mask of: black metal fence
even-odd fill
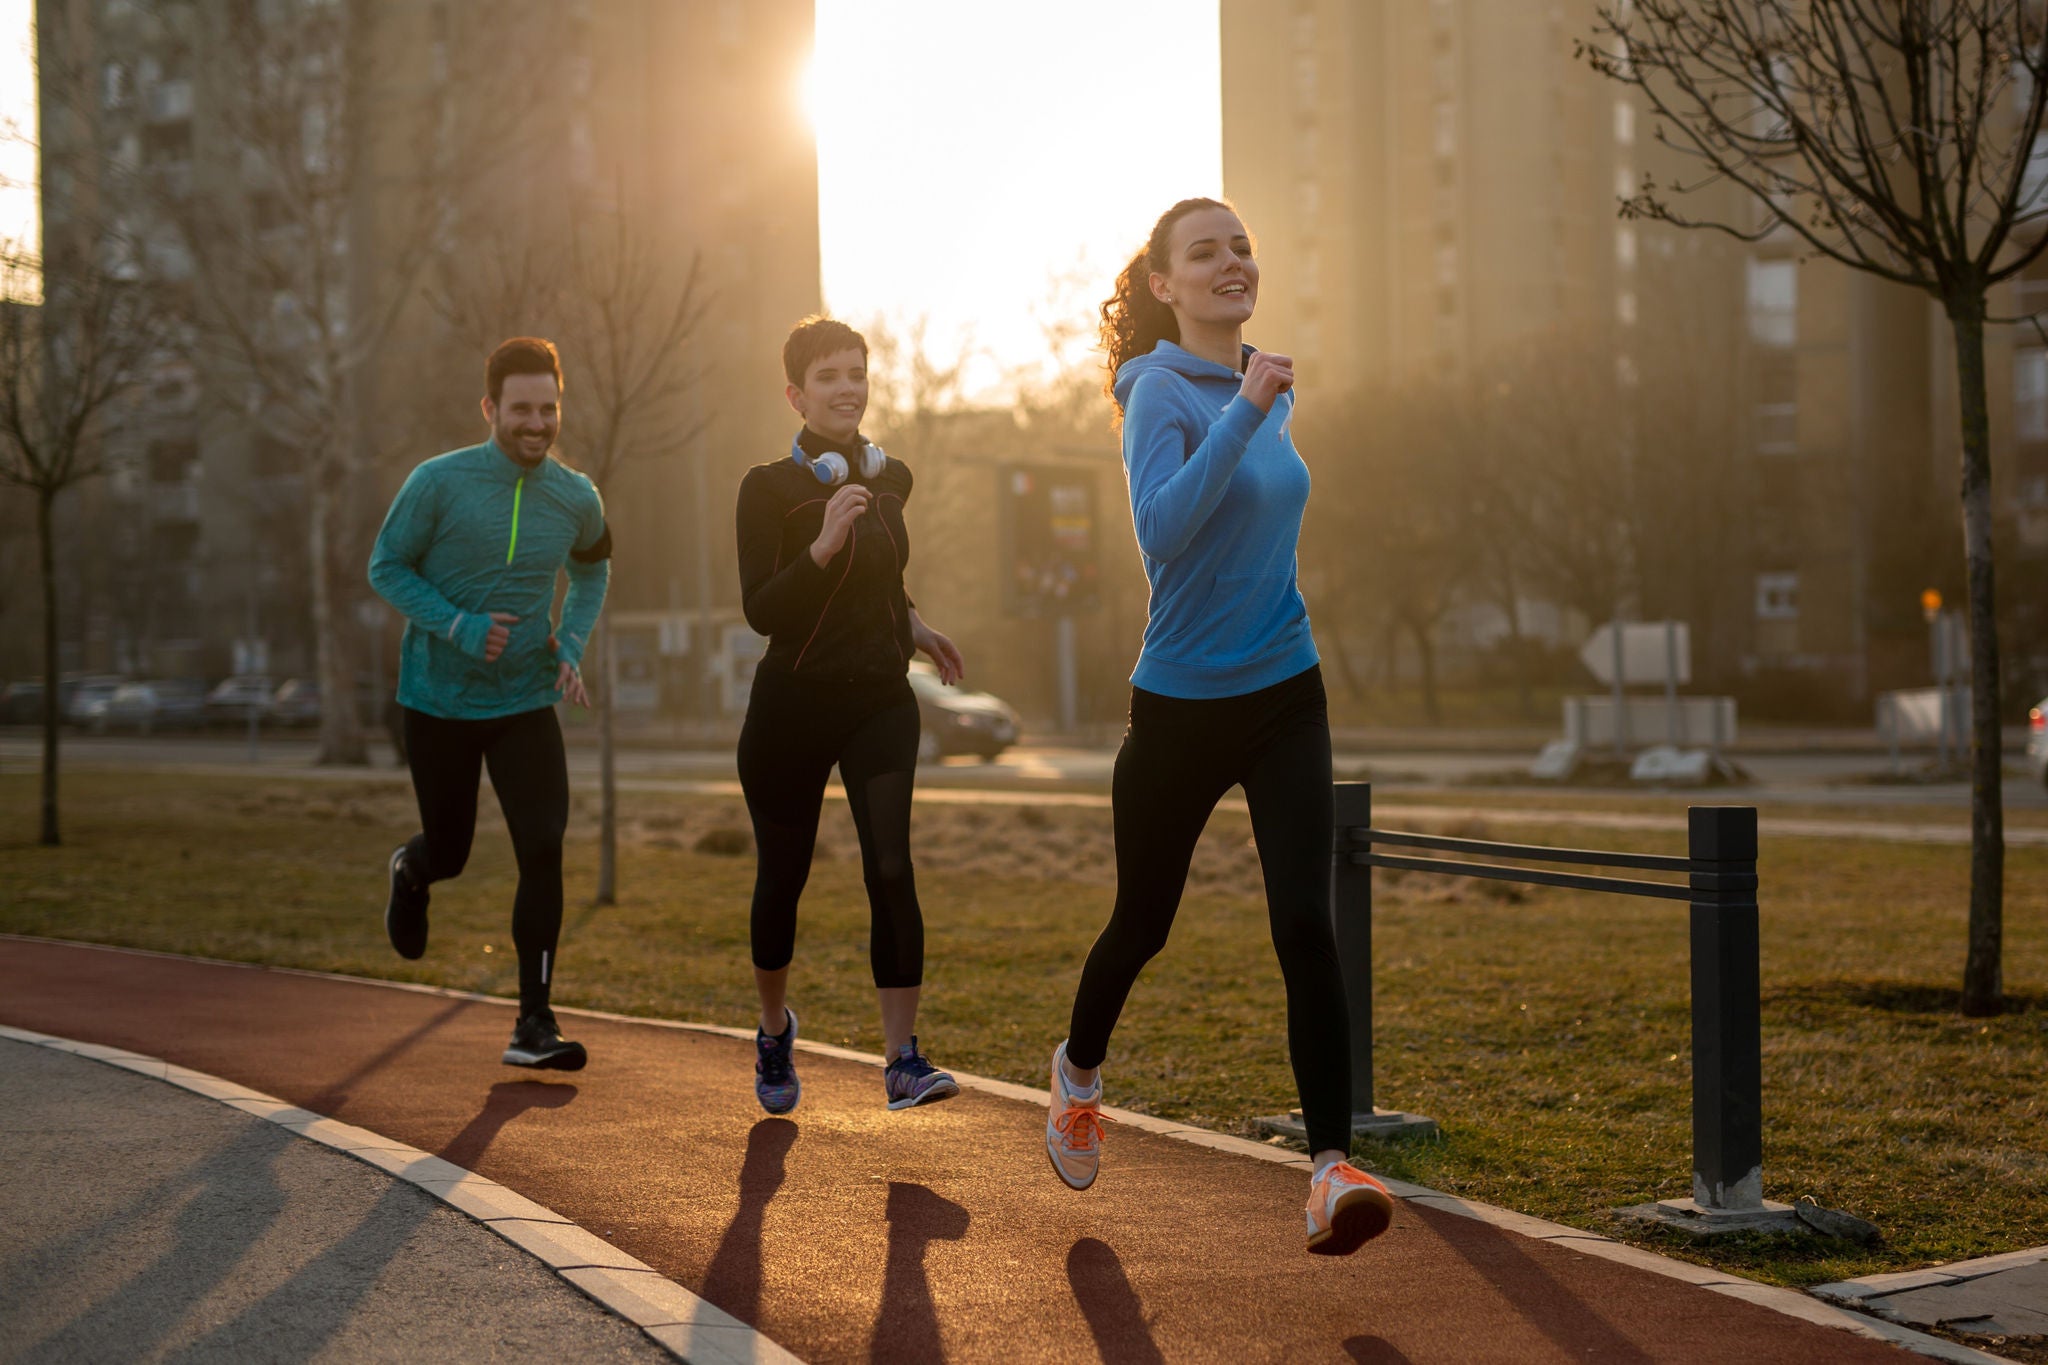
[[[1338,783],[1335,787],[1334,920],[1350,1009],[1353,1105],[1361,1131],[1369,1131],[1374,1108],[1372,946],[1372,868],[1469,877],[1687,902],[1690,908],[1693,1098],[1693,1197],[1704,1210],[1761,1209],[1761,1053],[1756,809],[1752,807],[1697,806],[1689,809],[1687,853],[1682,857],[1516,844],[1373,828],[1370,783]],[[1682,884],[1518,866],[1526,862],[1618,868],[1685,875]],[[1424,850],[1454,857],[1420,857],[1379,851],[1386,848]]]

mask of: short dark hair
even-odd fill
[[[552,342],[536,337],[514,337],[503,342],[490,354],[486,370],[487,392],[494,403],[501,399],[504,380],[510,375],[541,374],[553,376],[559,393],[562,387],[562,375],[558,353]]]
[[[849,348],[859,348],[864,362],[868,355],[868,344],[860,333],[845,323],[823,315],[813,315],[803,319],[792,328],[783,348],[783,360],[788,383],[799,387],[803,385],[809,367],[819,359]]]

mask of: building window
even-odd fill
[[[1750,337],[1756,344],[1777,348],[1791,348],[1797,342],[1797,264],[1789,260],[1750,260],[1747,273],[1747,308]]]
[[[1616,299],[1616,319],[1622,326],[1631,327],[1637,323],[1637,296],[1633,290],[1623,290],[1618,293]]]
[[[1615,245],[1615,253],[1617,265],[1624,270],[1632,270],[1637,263],[1638,243],[1636,229],[1625,225],[1616,228]]]
[[[1317,102],[1317,85],[1318,71],[1316,58],[1313,53],[1302,53],[1297,55],[1294,61],[1295,88],[1297,108],[1305,110],[1315,109]]]
[[[1434,110],[1434,151],[1437,158],[1447,160],[1455,157],[1457,153],[1457,112],[1455,102],[1448,100],[1437,101]]]
[[[1799,575],[1795,572],[1758,573],[1755,582],[1755,614],[1758,621],[1793,621],[1799,618]]]
[[[1635,111],[1633,105],[1625,100],[1616,100],[1614,107],[1614,136],[1617,144],[1624,147],[1632,147],[1635,140]]]
[[[2016,351],[2014,357],[2014,422],[2017,439],[2029,442],[2048,442],[2048,349],[2029,347]]]
[[[1797,422],[1798,410],[1796,402],[1765,402],[1757,404],[1755,411],[1756,425],[1756,445],[1759,455],[1788,455],[1797,453]]]

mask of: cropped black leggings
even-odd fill
[[[922,981],[923,927],[910,854],[909,831],[920,722],[916,698],[903,678],[859,687],[823,685],[773,675],[757,678],[738,745],[738,770],[755,833],[757,872],[751,907],[751,944],[754,966],[766,972],[788,967],[794,955],[797,907],[811,867],[825,785],[836,761],[846,791],[858,837],[871,916],[870,963],[876,987],[917,987]]]
[[[1275,685],[1240,697],[1197,700],[1172,698],[1133,688],[1129,726],[1113,769],[1113,811],[1117,888],[1114,912],[1087,958],[1072,1012],[1067,1056],[1077,1068],[1101,1066],[1120,1012],[1143,966],[1164,947],[1180,901],[1197,841],[1218,800],[1235,784],[1245,790],[1266,889],[1271,931],[1285,982],[1289,1049],[1312,1151],[1348,1150],[1351,1130],[1348,1015],[1331,922],[1332,767],[1325,695],[1318,667]]]
[[[522,1013],[546,1006],[563,915],[563,841],[569,813],[569,790],[562,734],[552,707],[486,720],[445,719],[406,709],[404,717],[406,749],[423,828],[407,843],[404,864],[409,878],[422,885],[459,876],[466,864],[474,837],[481,770],[487,767],[510,834],[519,875],[513,906],[512,933],[518,956]]]

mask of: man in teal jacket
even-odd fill
[[[560,423],[561,375],[556,349],[544,339],[515,338],[500,345],[488,360],[483,412],[493,431],[486,443],[431,458],[412,470],[388,513],[370,559],[369,578],[376,591],[405,617],[398,696],[423,830],[390,855],[386,932],[401,957],[419,959],[427,946],[429,885],[461,873],[473,842],[480,771],[487,767],[511,835],[519,876],[511,923],[519,960],[520,1016],[503,1060],[512,1065],[576,1071],[588,1060],[583,1046],[562,1039],[548,1001],[562,914],[562,847],[569,807],[566,758],[553,703],[563,699],[589,706],[578,666],[603,604],[609,573],[610,539],[598,490],[587,477],[549,457]],[[566,569],[570,581],[558,627],[549,623],[557,574]]]

